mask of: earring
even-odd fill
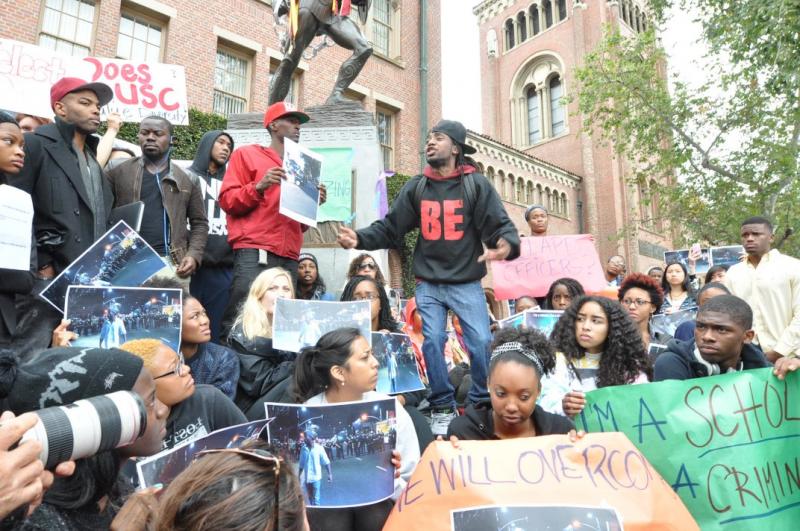
[[[345,385],[345,381],[343,379],[341,382],[342,387],[343,386]]]

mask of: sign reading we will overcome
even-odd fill
[[[384,531],[403,531],[408,530],[445,531],[465,529],[489,529],[485,526],[451,527],[451,511],[495,509],[497,513],[524,512],[530,520],[524,529],[621,529],[621,526],[604,527],[595,520],[599,512],[611,510],[618,515],[626,531],[643,531],[653,529],[676,529],[690,531],[699,529],[681,501],[625,435],[617,433],[595,433],[572,443],[566,435],[556,435],[493,441],[460,441],[457,449],[448,442],[434,442],[428,446],[406,487],[399,497],[384,527]],[[578,513],[589,520],[578,520]]]
[[[587,292],[597,292],[606,287],[606,283],[599,257],[591,234],[537,237],[521,237],[521,253],[517,259],[510,261],[495,261],[491,262],[494,292],[497,299],[513,299],[523,295],[536,296],[546,295],[552,282],[560,278],[569,277],[576,279],[583,285]]]
[[[618,431],[625,433],[681,498],[703,530],[719,529],[727,531],[797,529],[800,506],[800,374],[789,374],[784,382],[773,376],[769,368],[698,379],[606,388],[586,393],[587,405],[575,423],[589,432]]]

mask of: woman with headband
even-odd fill
[[[465,440],[481,440],[504,439],[556,434],[567,434],[574,430],[574,424],[566,417],[546,412],[536,404],[541,388],[541,379],[555,368],[555,354],[553,348],[540,332],[530,329],[507,328],[499,330],[495,336],[489,365],[488,388],[491,402],[467,406],[464,415],[452,419],[448,431],[448,439],[454,437]]]

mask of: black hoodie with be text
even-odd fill
[[[415,249],[413,271],[417,278],[434,283],[463,283],[480,280],[487,272],[485,263],[477,261],[483,253],[482,243],[494,249],[501,237],[511,245],[511,251],[507,259],[511,260],[519,256],[520,248],[519,232],[510,219],[496,191],[488,180],[471,166],[466,165],[456,169],[453,174],[443,177],[434,172],[428,165],[423,174],[428,178],[417,205],[416,190],[422,175],[415,176],[404,185],[385,218],[374,222],[369,227],[357,231],[359,249],[371,250],[396,247],[407,232],[420,227],[420,232]],[[472,173],[475,190],[474,205],[467,201],[462,173]]]

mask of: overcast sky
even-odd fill
[[[472,9],[481,0],[441,0],[441,9],[443,116],[447,118],[461,121],[470,129],[481,132],[480,100],[479,39],[477,19],[472,13]],[[663,45],[669,56],[670,75],[676,74],[681,81],[698,84],[703,78],[704,70],[701,63],[706,49],[697,43],[700,33],[700,27],[692,21],[692,13],[676,10],[672,15],[662,35]]]

